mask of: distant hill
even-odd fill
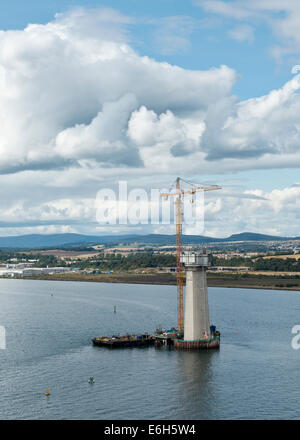
[[[65,234],[51,234],[47,235],[41,234],[37,234],[17,236],[0,237],[0,248],[39,248],[48,247],[80,244],[80,245],[92,242],[101,240],[100,237],[89,236],[78,234],[67,233]]]
[[[292,238],[286,237],[273,236],[269,235],[255,233],[247,232],[246,232],[238,234],[234,234],[227,238],[226,241],[269,241],[288,240],[299,239],[299,237]]]
[[[65,233],[67,234],[53,234],[47,235],[37,234],[17,236],[0,237],[0,249],[34,249],[62,247],[88,246],[98,244],[125,244],[140,243],[138,244],[172,245],[176,245],[176,235],[170,235],[151,234],[147,235],[127,235],[91,236],[79,234]],[[184,235],[183,240],[185,244],[195,244],[225,242],[252,241],[269,241],[292,240],[299,240],[300,237],[285,237],[273,236],[247,232],[232,235],[226,238],[215,238],[197,235]]]

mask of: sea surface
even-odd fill
[[[221,332],[221,347],[219,351],[184,352],[167,349],[137,348],[114,350],[92,346],[91,337],[130,332],[151,332],[160,325],[167,329],[176,324],[176,286],[138,285],[0,279],[0,324],[6,328],[7,348],[0,351],[0,419],[245,419],[300,419],[300,351],[291,347],[292,327],[300,323],[300,292],[218,288],[209,288],[209,297],[211,321]],[[96,382],[92,386],[88,382],[89,376],[94,376]],[[44,395],[47,385],[51,393],[50,398]],[[112,313],[115,305],[118,313]]]

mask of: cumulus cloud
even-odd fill
[[[230,188],[224,188],[213,201],[209,196],[206,202],[205,217],[205,231],[216,236],[225,236],[235,233],[247,231],[256,232],[262,232],[269,234],[290,236],[299,236],[300,189],[300,187],[293,186],[280,189],[276,189],[269,191],[264,191],[260,189],[246,190],[234,193]]]
[[[168,110],[181,114],[202,109],[228,95],[235,80],[235,72],[225,66],[207,71],[190,71],[145,57],[141,57],[133,51],[123,38],[122,32],[117,33],[117,38],[113,38],[115,33],[107,32],[107,23],[115,25],[126,22],[126,18],[106,9],[97,12],[81,10],[58,16],[54,21],[45,25],[30,25],[23,31],[0,32],[0,172],[4,173],[27,169],[40,169],[79,166],[84,159],[111,165],[143,166],[136,147],[126,137],[126,128],[131,115],[143,105],[159,114]]]
[[[76,222],[82,222],[90,220],[94,217],[95,203],[93,199],[60,199],[43,202],[34,203],[31,201],[22,200],[14,201],[8,207],[0,209],[0,221],[2,225],[14,224],[18,225],[27,224],[60,224]]]
[[[148,174],[180,170],[195,170],[207,166],[207,161],[223,159],[222,168],[235,169],[240,159],[255,158],[267,158],[266,163],[272,163],[266,155],[283,156],[287,162],[296,151],[299,126],[299,79],[298,75],[279,90],[272,91],[266,96],[240,102],[232,94],[232,87],[236,80],[236,73],[226,66],[203,71],[192,71],[138,55],[128,44],[124,27],[130,24],[132,20],[112,10],[102,9],[95,11],[80,9],[67,14],[59,14],[55,20],[45,25],[30,25],[23,31],[0,32],[0,173],[11,173],[28,169],[35,170],[78,168],[96,169],[115,168],[145,169]],[[250,162],[241,166],[253,166]]]
[[[103,108],[92,120],[90,124],[77,124],[60,132],[55,139],[54,148],[54,153],[67,161],[72,161],[75,157],[77,161],[87,159],[91,159],[101,163],[108,163],[116,165],[122,164],[130,166],[138,166],[142,165],[137,148],[127,142],[126,135],[126,130],[128,122],[128,116],[136,107],[137,103],[134,95],[128,94],[116,101],[103,104]]]
[[[300,87],[300,76],[298,75],[288,82],[281,89],[271,91],[268,95],[257,98],[253,98],[239,103],[233,108],[229,106],[217,114],[214,109],[212,116],[209,113],[207,119],[211,125],[218,119],[220,130],[215,132],[212,130],[204,132],[204,141],[205,147],[208,153],[208,158],[213,159],[220,157],[260,157],[267,154],[280,155],[291,155],[299,153],[299,145],[300,123],[299,115],[300,105],[300,96],[298,92]]]
[[[244,189],[237,187],[224,187],[221,191],[205,194],[204,225],[204,230],[199,229],[199,225],[184,225],[184,233],[212,235],[219,237],[224,237],[234,233],[246,231],[269,233],[274,235],[299,236],[300,186],[296,184],[289,187],[267,191],[259,189]],[[49,200],[45,201],[23,200],[12,200],[0,208],[0,235],[6,234],[29,233],[36,231],[37,233],[66,232],[79,232],[88,234],[107,233],[132,233],[133,224],[109,226],[98,224],[96,220],[98,205],[94,198],[82,197],[56,198],[48,194]],[[175,224],[167,225],[158,224],[150,225],[150,209],[157,201],[151,201],[150,194],[148,202],[142,201],[143,209],[148,209],[149,223],[133,226],[136,233],[175,233]],[[202,212],[197,215],[197,219],[202,219]],[[171,222],[173,217],[171,203]]]
[[[245,170],[300,166],[300,153],[297,141],[300,128],[300,76],[296,76],[280,88],[266,95],[239,102],[231,92],[237,77],[236,71],[224,65],[204,71],[188,70],[140,55],[131,48],[128,27],[135,23],[132,19],[110,9],[85,10],[78,9],[65,14],[60,14],[50,23],[43,25],[32,24],[22,31],[0,31],[0,184],[9,187],[9,193],[1,195],[2,207],[0,222],[59,224],[64,227],[73,222],[89,222],[94,220],[93,201],[100,186],[111,187],[117,180],[126,179],[136,186],[147,186],[152,181],[158,188],[175,175],[189,175],[227,173]],[[206,215],[222,213],[225,205],[224,200],[210,204]],[[241,1],[239,16],[244,20],[256,11],[245,9]],[[211,2],[216,9],[221,2]],[[225,6],[227,15],[233,12]],[[13,203],[8,199],[15,198]]]

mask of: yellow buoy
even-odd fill
[[[46,396],[50,396],[51,394],[48,387],[47,388],[45,394]]]

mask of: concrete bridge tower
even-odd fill
[[[211,265],[210,256],[204,251],[202,252],[184,252],[181,257],[181,261],[185,265],[186,275],[185,309],[184,320],[184,341],[197,341],[211,338],[210,329],[207,282],[206,273],[207,267]]]

